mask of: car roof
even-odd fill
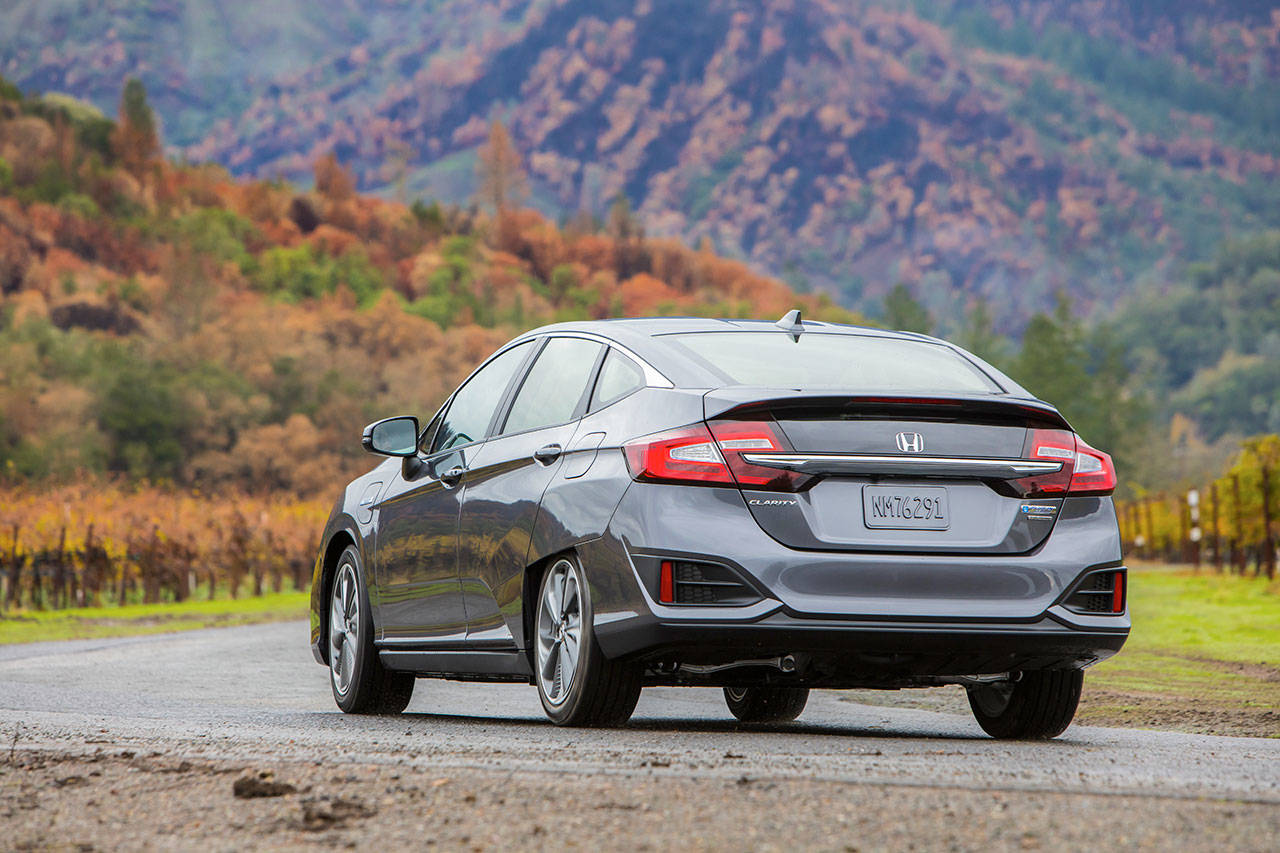
[[[533,329],[519,338],[559,333],[575,333],[599,336],[613,341],[640,357],[679,387],[694,388],[709,388],[723,385],[722,380],[698,367],[671,347],[655,339],[667,334],[742,331],[789,333],[778,321],[751,319],[722,319],[691,317],[647,317],[563,322]],[[997,369],[947,341],[917,333],[803,319],[803,333],[842,334],[903,340],[947,346],[960,352],[975,362],[1015,396],[1031,397],[1027,392]]]
[[[784,331],[776,321],[757,319],[739,319],[688,317],[645,317],[566,322],[544,326],[529,332],[535,334],[559,331],[578,331],[610,336],[617,333],[632,335],[653,336],[665,334],[724,331]],[[914,333],[812,320],[802,320],[805,331],[815,331],[879,336],[918,340],[936,340],[927,336]]]

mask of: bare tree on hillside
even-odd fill
[[[528,196],[528,183],[522,159],[515,147],[506,128],[500,120],[493,120],[487,142],[479,150],[476,170],[480,183],[477,194],[478,201],[488,206],[497,213],[502,213],[511,205],[521,203]]]

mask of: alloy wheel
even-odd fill
[[[338,695],[345,696],[350,688],[353,679],[356,657],[359,651],[360,631],[359,592],[354,567],[349,563],[343,563],[333,584],[329,612],[329,634],[331,678]]]
[[[537,621],[537,658],[539,679],[546,699],[552,705],[561,705],[568,695],[577,672],[582,634],[582,600],[577,572],[569,561],[561,560],[551,567],[539,605]]]

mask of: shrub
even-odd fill
[[[384,276],[360,249],[349,251],[335,259],[310,246],[274,247],[262,253],[247,269],[251,280],[257,288],[267,293],[281,296],[291,301],[319,297],[334,292],[340,285],[349,288],[361,306],[370,304],[385,285]]]
[[[179,384],[174,370],[163,365],[136,358],[125,358],[114,365],[114,369],[100,388],[98,402],[98,422],[109,442],[108,465],[111,470],[126,472],[135,477],[172,477],[177,473],[184,457],[184,446],[189,428],[187,408],[182,402]]]

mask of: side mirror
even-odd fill
[[[417,418],[412,416],[400,416],[386,419],[371,424],[365,428],[362,437],[362,445],[366,451],[377,454],[396,457],[407,457],[416,456],[419,430]]]

